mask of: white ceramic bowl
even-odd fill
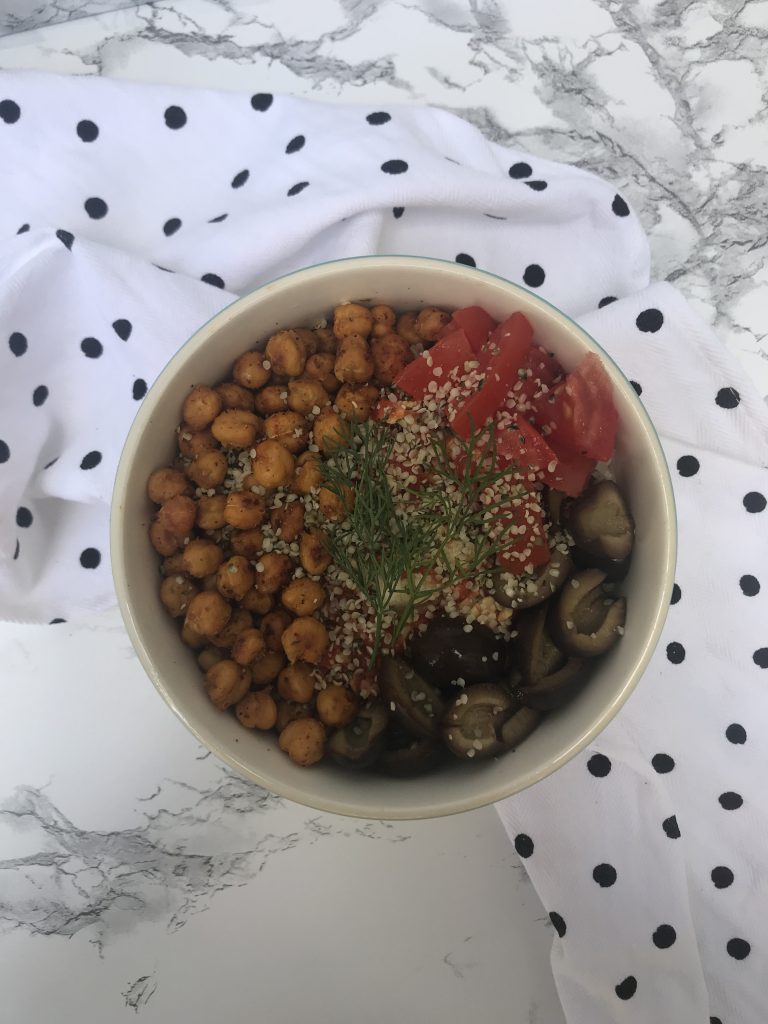
[[[535,295],[496,276],[453,263],[413,257],[385,256],[342,260],[305,269],[275,281],[238,300],[202,327],[167,365],[144,400],[127,439],[117,473],[112,506],[111,555],[117,595],[127,630],[143,666],[163,698],[201,743],[245,777],[282,796],[322,810],[375,819],[427,818],[483,806],[519,791],[554,772],[590,742],[609,723],[634,689],[659,639],[670,600],[676,556],[676,521],[669,473],[656,433],[634,390],[605,352],[568,317]],[[275,735],[244,730],[231,713],[219,713],[206,697],[194,654],[180,643],[176,625],[160,606],[157,558],[146,537],[153,509],[144,493],[149,472],[172,461],[175,450],[174,431],[184,397],[192,384],[222,380],[234,359],[281,327],[310,324],[336,304],[349,300],[388,303],[400,310],[431,304],[450,309],[478,303],[499,320],[519,309],[532,321],[536,342],[555,353],[567,371],[589,351],[597,351],[612,378],[620,422],[615,462],[615,473],[636,520],[636,550],[624,590],[628,597],[627,631],[619,644],[596,664],[589,683],[570,705],[548,716],[518,750],[495,760],[470,765],[456,762],[422,778],[402,780],[347,772],[326,763],[305,770],[294,765],[278,748]]]

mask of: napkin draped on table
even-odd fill
[[[552,965],[567,1018],[572,1024],[764,1022],[768,927],[765,922],[766,756],[768,745],[768,472],[768,415],[748,379],[671,286],[650,283],[648,242],[624,195],[588,173],[494,145],[456,117],[435,109],[322,105],[261,92],[247,95],[10,72],[0,78],[0,615],[19,621],[81,620],[113,602],[107,547],[109,499],[119,452],[136,409],[160,368],[196,328],[235,296],[283,273],[321,260],[368,253],[411,253],[475,264],[527,286],[576,318],[605,347],[635,384],[661,435],[674,477],[680,524],[678,583],[663,640],[635,696],[593,746],[545,782],[499,805],[499,812],[555,926]]]

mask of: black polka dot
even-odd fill
[[[9,338],[9,347],[14,356],[19,357],[26,353],[28,346],[27,340],[25,336],[19,332],[13,332]]]
[[[90,547],[83,550],[80,555],[80,563],[83,568],[90,569],[94,569],[98,567],[101,561],[101,555],[97,548]]]
[[[668,660],[673,664],[679,664],[684,661],[686,654],[683,645],[678,642],[671,642],[667,645],[666,652]]]
[[[381,166],[381,170],[385,173],[394,175],[403,173],[408,170],[408,165],[406,161],[398,159],[392,159],[384,162]]]
[[[533,181],[527,181],[523,183],[534,191],[542,191],[546,190],[547,186],[547,182],[542,180],[537,180]]]
[[[305,136],[300,134],[292,138],[288,143],[285,150],[286,154],[291,154],[301,150],[304,146],[306,141]]]
[[[12,124],[18,121],[21,113],[19,105],[14,101],[9,99],[5,99],[0,102],[0,118],[7,124]]]
[[[554,927],[559,937],[563,938],[566,933],[566,923],[560,914],[554,911],[549,914],[550,920]]]
[[[740,395],[738,391],[732,387],[724,387],[717,392],[716,399],[716,404],[723,409],[732,409],[738,406],[740,402]]]
[[[623,979],[615,988],[616,995],[623,1000],[629,1000],[634,996],[637,990],[637,981],[635,977],[630,975]]]
[[[744,574],[739,581],[740,587],[744,595],[750,597],[756,596],[760,591],[760,584],[756,577],[750,574]]]
[[[651,762],[654,769],[658,774],[666,774],[672,771],[675,766],[675,761],[671,756],[665,753],[659,753],[654,755]]]
[[[747,734],[745,729],[740,723],[732,723],[725,729],[725,736],[731,744],[741,745],[745,743],[747,738]]]
[[[652,936],[652,940],[655,946],[660,949],[665,949],[670,947],[675,943],[677,936],[674,927],[668,924],[661,924],[654,932]]]
[[[74,235],[69,231],[62,229],[58,229],[55,233],[57,237],[67,249],[71,251],[74,240]]]
[[[379,111],[368,114],[366,118],[368,124],[376,126],[385,124],[391,120],[391,115],[383,111]]]
[[[251,105],[254,110],[261,112],[267,111],[273,102],[273,95],[269,93],[256,93],[251,98]]]
[[[690,455],[686,455],[679,458],[677,462],[677,468],[680,475],[684,477],[690,477],[698,473],[700,466],[699,460],[695,457]]]
[[[91,219],[102,219],[108,213],[108,207],[105,201],[98,197],[89,197],[84,204],[84,208]]]
[[[532,855],[534,848],[534,844],[532,840],[527,834],[520,833],[515,836],[514,843],[515,849],[519,856],[526,859]]]
[[[603,308],[618,300],[615,296],[607,296],[598,301],[598,308]]]
[[[25,233],[29,231],[30,229],[30,225],[25,223],[17,230],[17,235]]]
[[[537,264],[532,264],[527,266],[523,274],[523,281],[530,287],[539,287],[544,283],[545,277],[545,273],[542,267]]]
[[[18,539],[16,541],[15,548],[13,556],[13,560],[17,560],[19,556],[20,550],[20,543]]]
[[[725,866],[717,866],[711,870],[711,879],[715,887],[719,889],[729,888],[733,884],[735,877],[733,871],[729,868]]]
[[[470,255],[466,253],[458,253],[455,258],[455,262],[464,265],[472,267],[476,267],[476,262],[474,258]]]
[[[227,212],[216,217],[210,219],[207,223],[222,223],[228,216]]]
[[[755,514],[764,511],[766,507],[766,499],[764,495],[759,492],[751,491],[746,494],[743,499],[744,508],[750,513]]]
[[[31,512],[27,507],[22,506],[17,509],[16,516],[16,524],[21,528],[27,528],[33,523],[33,517]]]
[[[132,324],[128,319],[121,318],[113,321],[112,326],[119,338],[124,341],[128,340],[132,332]]]
[[[176,105],[172,105],[167,108],[164,113],[164,118],[166,126],[175,130],[182,128],[187,123],[187,116],[183,108]]]
[[[62,624],[66,623],[66,620],[62,618],[55,618],[51,620],[50,620],[49,624],[51,625],[56,624]]]
[[[606,756],[602,754],[595,754],[588,760],[587,765],[588,771],[594,776],[600,778],[607,776],[610,772],[612,767],[610,759]]]
[[[726,945],[726,949],[729,955],[735,959],[742,960],[748,957],[751,951],[751,946],[749,942],[741,938],[731,938]]]
[[[722,1024],[722,1020],[718,1017],[712,1016],[710,1016],[709,1020],[709,1024]]]
[[[670,604],[673,605],[677,604],[680,600],[682,595],[681,589],[677,583],[674,583],[670,600]]]
[[[287,196],[294,196],[302,192],[305,188],[309,186],[309,181],[302,181],[295,184],[289,188],[287,192]]]
[[[76,127],[76,131],[79,138],[84,142],[89,143],[95,141],[99,134],[98,126],[92,121],[87,119],[79,121]]]
[[[648,333],[655,333],[662,327],[664,320],[663,315],[660,310],[654,308],[650,308],[641,312],[636,319],[636,325],[641,332]]]
[[[163,231],[166,236],[170,236],[176,233],[182,227],[182,220],[174,216],[166,221],[163,226]]]
[[[82,340],[80,347],[86,357],[94,359],[101,357],[103,350],[103,346],[97,339],[89,337]]]
[[[102,453],[94,449],[86,454],[81,461],[80,466],[81,470],[90,470],[98,466],[102,460]]]
[[[681,835],[677,821],[676,816],[672,815],[662,822],[662,827],[668,838],[674,839],[678,839]]]
[[[0,464],[4,463],[8,461],[10,457],[10,450],[8,444],[4,440],[0,440]]]
[[[768,647],[764,647],[755,651],[753,655],[753,660],[756,665],[761,668],[764,669],[768,668]]]
[[[726,810],[732,810],[739,809],[743,804],[743,799],[740,794],[732,791],[728,791],[723,793],[719,796],[718,800],[722,808]]]
[[[141,400],[145,395],[147,391],[147,385],[145,380],[139,378],[134,381],[132,389],[133,400]]]
[[[33,404],[37,407],[42,406],[49,396],[49,390],[47,386],[43,385],[40,385],[34,389],[32,396]]]
[[[641,396],[643,391],[642,387],[637,381],[631,380],[629,382],[632,387],[638,396]]]
[[[250,173],[248,169],[244,169],[236,174],[231,181],[231,188],[241,188],[247,181],[249,179]]]
[[[201,276],[201,281],[222,289],[225,287],[225,283],[221,277],[212,273],[207,273]]]
[[[595,882],[601,887],[607,888],[612,886],[617,881],[617,873],[615,869],[611,864],[603,863],[596,866],[593,871],[592,876]]]
[[[526,162],[518,162],[510,166],[508,173],[510,177],[514,179],[521,179],[532,176],[532,167]]]
[[[59,456],[57,456],[46,464],[44,465],[43,469],[46,470],[50,468],[59,461]]]
[[[621,217],[625,217],[629,215],[630,211],[626,201],[618,194],[616,194],[613,199],[611,208],[615,215]]]
[[[501,221],[506,221],[508,218],[504,216],[487,213],[482,214],[488,218]]]
[[[405,207],[394,207],[392,212],[395,219],[399,219],[403,215]]]

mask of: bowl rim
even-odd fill
[[[634,691],[658,644],[668,613],[676,566],[678,536],[676,506],[669,467],[656,428],[626,375],[600,344],[578,323],[551,302],[499,274],[438,258],[392,254],[348,257],[325,261],[282,274],[236,298],[203,323],[168,360],[146,394],[125,438],[116,473],[110,509],[110,558],[118,606],[127,632],[143,668],[164,701],[198,741],[232,769],[268,791],[312,809],[358,818],[380,818],[384,820],[415,820],[455,814],[493,804],[524,790],[558,771],[607,727]],[[521,292],[549,310],[560,325],[580,334],[610,368],[614,381],[618,380],[644,426],[660,475],[660,486],[668,522],[661,587],[653,618],[653,623],[631,673],[591,725],[548,762],[513,784],[496,783],[481,797],[448,798],[428,806],[367,812],[340,799],[313,797],[312,802],[300,788],[253,769],[211,737],[205,727],[194,725],[165,685],[144,642],[134,616],[134,601],[127,583],[128,575],[122,547],[122,523],[128,480],[134,456],[155,408],[153,397],[163,391],[192,351],[208,343],[217,330],[248,306],[258,304],[265,290],[286,291],[314,277],[333,274],[350,264],[366,263],[373,269],[396,264],[414,269],[451,268],[463,277],[475,275],[500,282],[514,292]]]

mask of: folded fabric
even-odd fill
[[[0,307],[3,402],[0,411],[0,616],[23,621],[82,620],[113,601],[107,546],[109,502],[119,451],[136,409],[161,367],[195,329],[235,296],[283,273],[322,260],[365,253],[408,253],[446,258],[494,271],[537,292],[583,323],[631,378],[657,425],[675,476],[681,523],[679,583],[663,643],[635,696],[593,749],[544,782],[501,805],[499,810],[556,926],[552,965],[567,1017],[576,1024],[622,1021],[759,1021],[766,934],[753,887],[763,885],[760,860],[768,802],[762,792],[768,716],[765,594],[768,560],[766,521],[768,415],[748,380],[671,286],[649,284],[649,245],[625,195],[588,173],[493,145],[470,126],[442,111],[409,107],[339,107],[258,92],[251,96],[19,73],[0,75],[0,187]]]

